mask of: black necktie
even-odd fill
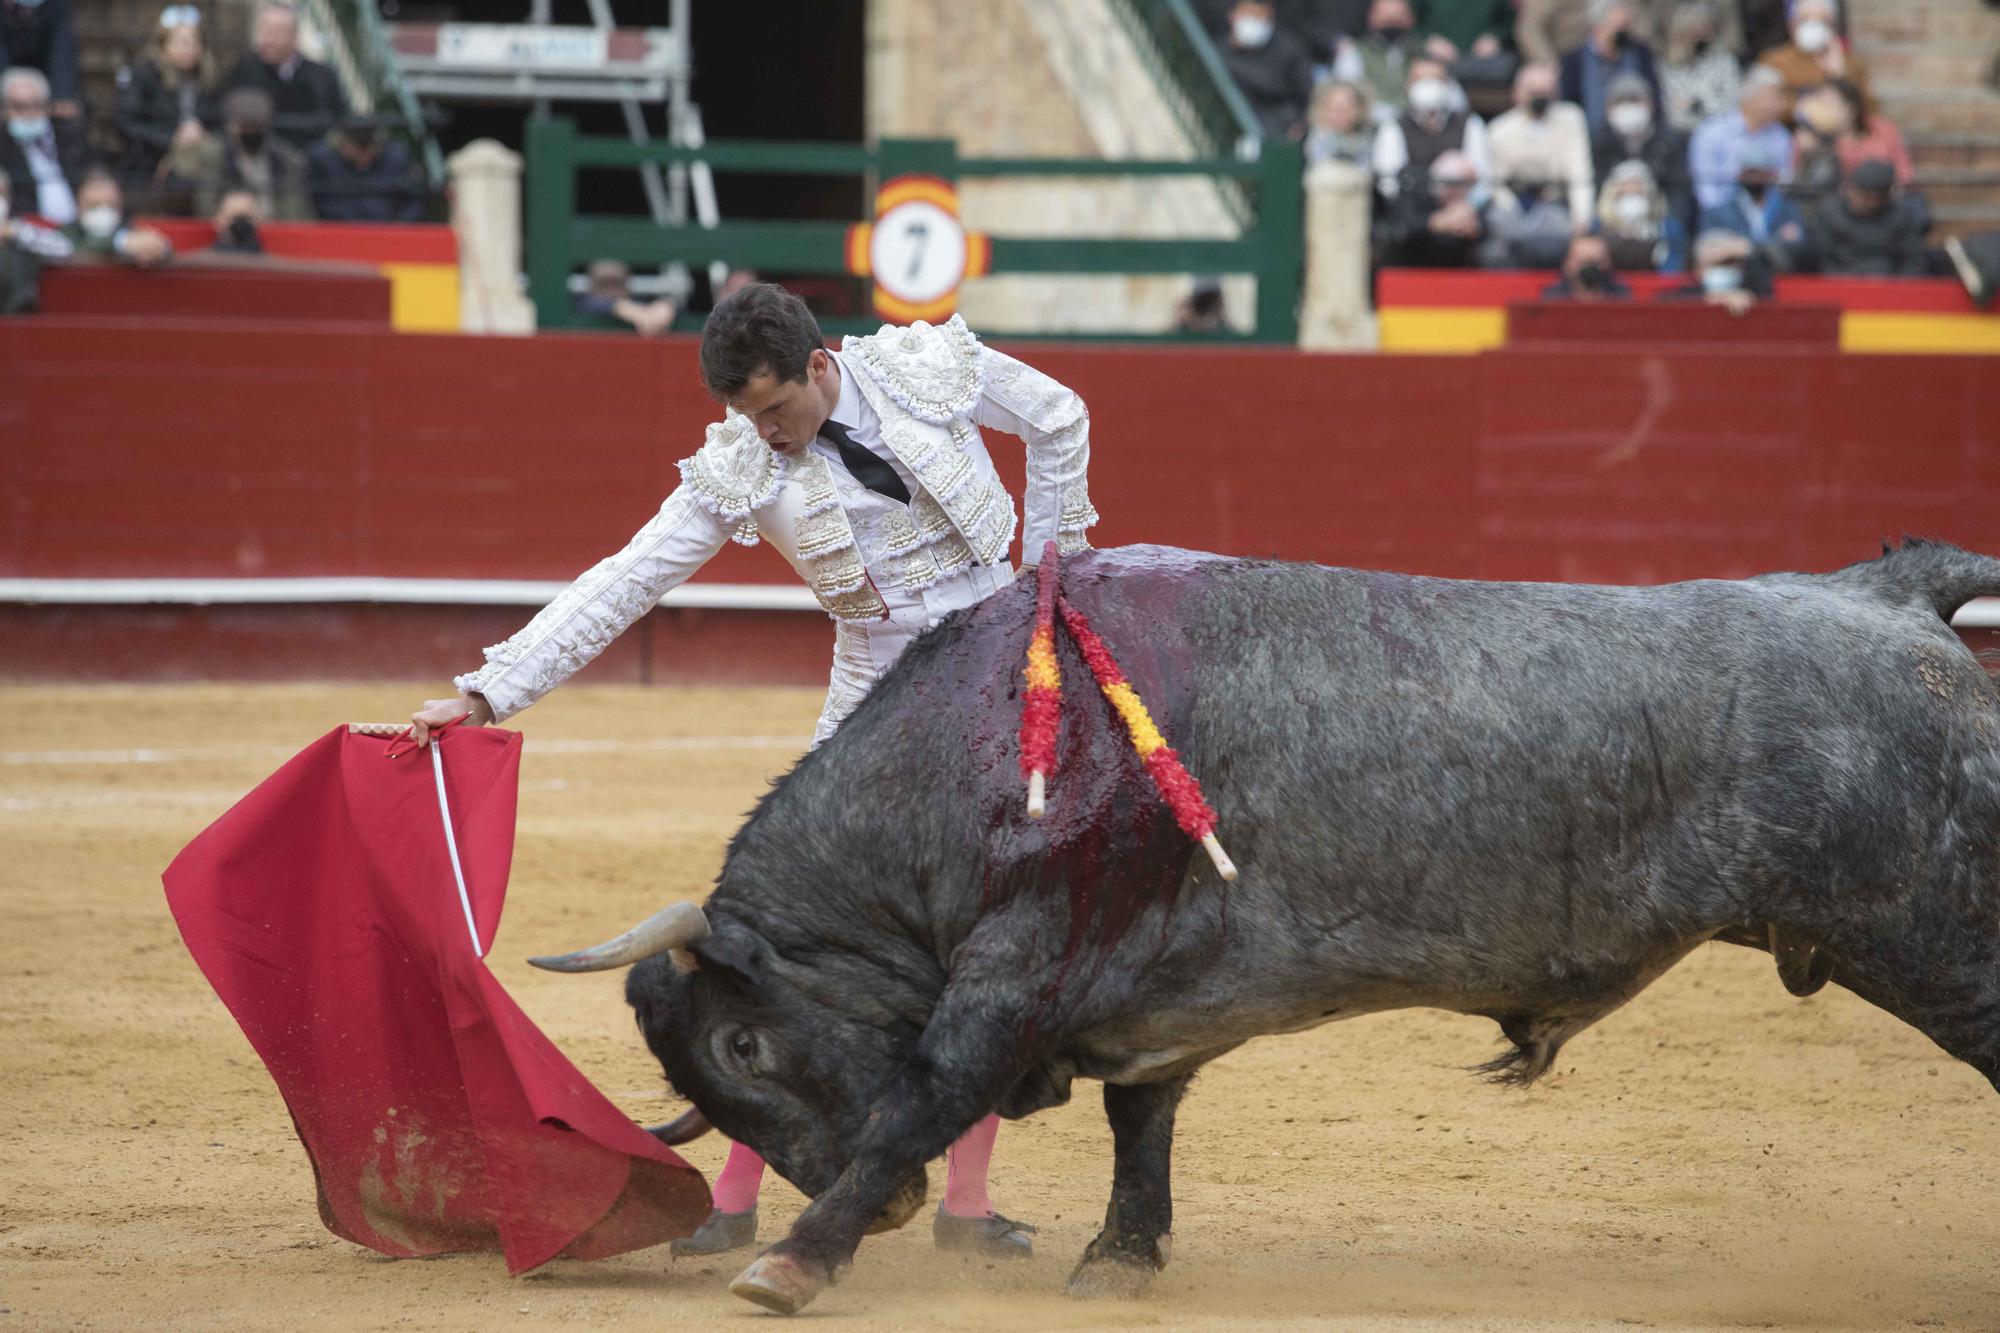
[[[906,505],[910,499],[909,491],[893,467],[870,450],[854,441],[844,427],[829,417],[821,428],[820,435],[835,445],[847,469],[863,486]]]

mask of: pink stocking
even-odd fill
[[[732,1141],[728,1157],[712,1188],[713,1205],[716,1210],[728,1213],[740,1213],[756,1206],[764,1165],[762,1158],[746,1145]]]
[[[947,1177],[943,1210],[956,1216],[983,1217],[993,1211],[987,1190],[987,1176],[999,1126],[998,1115],[990,1115],[977,1123],[947,1151]]]

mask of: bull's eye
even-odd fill
[[[750,1060],[757,1052],[757,1042],[754,1034],[747,1030],[742,1030],[733,1035],[730,1041],[730,1047],[734,1055],[743,1060]]]

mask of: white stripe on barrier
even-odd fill
[[[246,745],[137,748],[0,751],[0,766],[57,765],[171,764],[210,760],[251,759],[287,759],[296,753],[296,747]],[[803,752],[811,741],[803,732],[794,736],[708,736],[664,737],[630,740],[572,738],[533,741],[535,755],[776,749]]]
[[[60,605],[127,605],[172,604],[199,605],[350,603],[543,606],[570,584],[554,581],[399,578],[363,576],[293,578],[0,578],[0,602]],[[659,604],[670,608],[821,611],[810,590],[803,586],[696,582],[671,589]]]

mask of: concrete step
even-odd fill
[[[1950,87],[1894,82],[1876,82],[1874,90],[1882,107],[1908,136],[1934,132],[1963,133],[1991,132],[2000,126],[2000,94],[1981,86]]]
[[[1866,48],[1865,57],[1871,81],[1877,84],[1908,84],[1937,89],[1975,89],[1980,87],[1992,68],[1996,49],[1985,43],[1941,41],[1934,43],[1902,44]]]

